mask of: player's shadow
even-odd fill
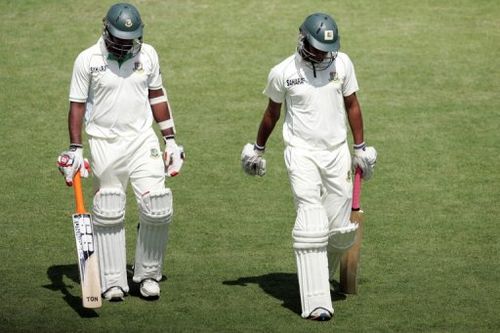
[[[99,316],[96,310],[84,308],[82,305],[81,291],[79,285],[79,270],[77,264],[72,264],[70,265],[56,265],[50,266],[47,270],[47,275],[51,282],[51,284],[45,285],[42,287],[55,291],[59,291],[62,293],[64,301],[76,312],[82,317],[88,318],[97,317]],[[64,277],[68,278],[74,282],[74,284],[69,285],[64,282]]]
[[[43,285],[44,288],[55,291],[59,291],[62,293],[64,301],[82,317],[86,318],[99,317],[98,313],[92,309],[83,308],[80,287],[79,270],[77,264],[72,264],[70,265],[56,265],[50,266],[47,270],[47,275],[51,282],[51,284]],[[140,294],[138,284],[132,281],[133,269],[131,265],[127,265],[128,284],[130,289],[128,295],[139,297],[144,299]],[[66,284],[64,281],[64,276],[74,282],[74,284]],[[165,281],[167,279],[164,274],[161,281]],[[152,301],[156,299],[146,299],[145,300]]]
[[[271,273],[263,275],[250,277],[242,277],[236,280],[223,281],[223,285],[238,286],[245,286],[252,283],[257,284],[266,293],[282,302],[282,306],[294,312],[299,315],[301,314],[301,304],[299,290],[299,286],[296,273],[281,273]],[[332,301],[346,300],[346,295],[331,291]]]

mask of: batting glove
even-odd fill
[[[65,178],[65,181],[68,186],[72,186],[74,176],[79,170],[81,177],[87,178],[89,176],[90,166],[88,160],[83,158],[83,147],[80,145],[71,144],[69,150],[64,152],[59,155],[57,163],[58,168],[61,173]]]
[[[261,147],[257,145],[253,145],[248,142],[244,147],[241,154],[241,158],[242,168],[246,174],[254,176],[257,175],[263,177],[266,173],[266,160],[262,157],[265,151],[265,147]]]
[[[185,155],[183,147],[178,145],[173,137],[164,137],[165,145],[164,157],[165,169],[165,173],[167,177],[173,177],[179,174],[181,168],[184,162]]]
[[[377,157],[377,153],[374,147],[368,146],[364,143],[358,144],[353,146],[354,150],[352,165],[353,169],[360,167],[362,171],[362,177],[364,180],[368,180],[372,177]]]

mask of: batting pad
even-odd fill
[[[125,215],[125,193],[120,189],[101,189],[96,194],[94,198],[93,213],[94,233],[99,261],[99,265],[101,277],[101,289],[103,293],[112,287],[118,286],[125,292],[129,292],[126,269],[126,251],[124,221]]]
[[[302,312],[302,317],[306,318],[310,316],[312,311],[319,307],[325,308],[332,313],[334,312],[331,300],[328,276],[327,246],[328,240],[328,222],[325,210],[320,206],[313,206],[311,207],[299,207],[296,222],[292,234],[294,242],[293,246],[296,259],[298,277],[301,300]]]
[[[173,211],[172,194],[169,188],[158,191],[150,192],[143,196],[140,203],[139,215],[140,225],[137,239],[133,281],[140,282],[145,279],[151,278],[157,281],[161,281],[162,273],[163,260],[168,240],[168,229],[172,219]]]
[[[355,240],[356,232],[359,225],[348,222],[350,223],[346,227],[338,228],[332,231],[329,238],[328,243],[327,251],[328,257],[329,277],[330,281],[333,281],[335,273],[338,267],[343,254],[354,244]]]

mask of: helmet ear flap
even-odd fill
[[[103,17],[102,19],[102,23],[103,35],[107,30],[107,21],[106,17]]]
[[[109,32],[107,28],[107,21],[105,16],[102,20],[102,33],[103,37],[108,38],[109,38]]]

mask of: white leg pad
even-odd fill
[[[160,282],[162,275],[163,260],[168,240],[168,231],[169,225],[172,221],[173,211],[172,194],[169,188],[158,191],[150,192],[143,196],[140,203],[139,212],[140,225],[137,239],[133,281],[140,282],[145,279],[150,278]]]
[[[329,311],[333,314],[334,310],[332,305],[328,275],[327,249],[328,237],[328,222],[325,210],[322,206],[311,206],[309,207],[299,207],[295,224],[292,235],[294,242],[293,246],[296,258],[297,268],[302,310],[302,317],[307,318],[316,309],[320,307]]]
[[[119,287],[125,292],[129,291],[126,268],[126,256],[125,233],[124,223],[125,213],[125,193],[120,189],[101,189],[95,194],[93,205],[93,220],[101,278],[101,288],[103,293],[112,287]]]
[[[350,223],[345,227],[335,229],[331,232],[329,237],[327,250],[328,252],[329,277],[330,281],[334,280],[334,276],[337,269],[339,265],[342,255],[353,245],[355,241],[356,231],[359,225],[348,222]]]

